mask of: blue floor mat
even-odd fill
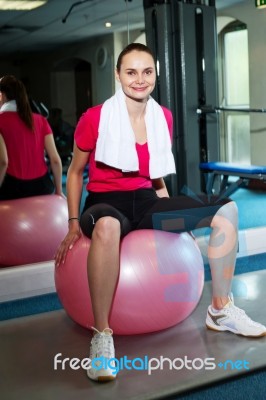
[[[266,191],[256,190],[252,190],[245,188],[239,188],[231,197],[236,203],[238,207],[239,215],[239,229],[241,230],[258,227],[266,226],[266,214],[265,210],[266,198]]]

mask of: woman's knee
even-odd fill
[[[234,201],[230,201],[222,206],[219,210],[217,214],[223,216],[223,217],[228,219],[232,224],[236,225],[238,221],[238,209],[236,204]]]
[[[208,253],[209,259],[215,260],[216,259],[224,259],[224,257],[230,257],[228,262],[231,262],[232,255],[234,258],[238,243],[238,212],[236,204],[233,202],[228,202],[221,207],[214,216],[211,223],[211,226],[213,230],[213,234],[211,236],[210,246],[208,248]]]
[[[217,212],[214,216],[211,225],[212,227],[221,225],[225,226],[226,225],[230,225],[236,228],[237,230],[238,222],[238,209],[236,204],[233,200],[221,206]]]
[[[97,239],[107,243],[110,242],[115,241],[119,238],[120,238],[121,233],[121,229],[120,222],[119,220],[113,217],[107,216],[99,218],[100,219],[96,222],[92,235],[92,239]]]

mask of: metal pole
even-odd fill
[[[234,112],[253,113],[266,113],[266,109],[262,108],[240,108],[220,107],[204,106],[206,105],[200,107],[196,109],[197,114],[203,114],[218,113],[222,111],[225,112]]]

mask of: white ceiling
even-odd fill
[[[62,20],[66,15],[70,7],[78,1],[72,0],[48,0],[48,4],[31,11],[0,11],[0,55],[2,56],[8,53],[31,51],[39,51],[53,49],[60,47],[66,44],[77,42],[114,31],[127,31],[129,25],[130,29],[144,28],[144,21],[143,0],[87,0],[79,1],[81,4],[74,7],[66,22],[62,24]],[[246,0],[216,0],[218,10]],[[104,23],[109,20],[112,24],[112,29],[106,29]]]

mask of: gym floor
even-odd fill
[[[132,336],[115,336],[116,358],[127,356],[129,360],[138,357],[142,359],[147,355],[149,359],[163,357],[172,360],[178,358],[175,369],[170,370],[167,361],[162,369],[153,370],[149,375],[147,370],[121,370],[116,380],[105,384],[101,384],[90,381],[82,369],[72,370],[67,363],[64,370],[58,363],[58,370],[54,370],[54,358],[58,353],[62,353],[61,358],[76,358],[83,359],[88,357],[90,332],[74,323],[66,314],[64,310],[56,311],[4,321],[0,323],[0,362],[1,400],[59,400],[80,400],[85,398],[101,400],[108,399],[152,400],[185,393],[190,390],[199,388],[257,370],[265,366],[266,354],[266,337],[254,339],[242,337],[226,332],[216,332],[206,329],[205,324],[206,311],[211,299],[211,283],[206,281],[201,300],[192,314],[184,321],[172,328],[156,333]],[[265,300],[266,270],[237,275],[237,281],[241,287],[245,286],[248,290],[242,295],[235,296],[235,303],[254,319],[266,325],[266,315],[263,305]],[[215,364],[215,369],[207,370],[201,361],[210,357]],[[193,361],[193,369],[179,367],[186,358]]]

